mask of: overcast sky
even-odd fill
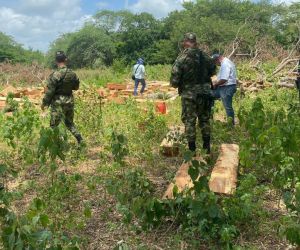
[[[159,18],[166,16],[170,11],[181,9],[183,1],[193,1],[191,0],[9,0],[0,0],[0,31],[12,36],[18,42],[27,47],[44,51],[47,51],[49,44],[59,36],[64,33],[74,31],[80,28],[84,22],[99,10],[104,9],[117,10],[124,9],[128,9],[134,12],[149,12]]]

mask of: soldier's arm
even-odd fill
[[[215,63],[214,63],[212,58],[210,58],[207,54],[203,52],[203,54],[202,52],[203,58],[206,63],[207,67],[206,66],[207,70],[207,73],[209,78],[215,75],[216,75],[217,68]]]
[[[75,73],[74,75],[74,84],[73,82],[74,85],[73,90],[78,90],[79,89],[80,81],[77,75]]]
[[[47,89],[45,93],[45,95],[42,102],[42,106],[46,107],[50,106],[52,100],[55,94],[56,87],[59,81],[59,76],[57,72],[56,72],[52,74],[51,74],[48,79],[47,82]]]
[[[183,66],[182,68],[183,62],[183,58],[178,58],[174,64],[172,69],[170,83],[172,87],[177,88],[180,86],[182,78],[183,72]]]

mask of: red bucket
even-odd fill
[[[166,114],[167,109],[166,104],[165,102],[157,102],[156,105],[156,112],[162,114]]]

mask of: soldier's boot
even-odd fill
[[[81,135],[79,134],[75,134],[77,135],[74,135],[79,145],[81,145],[83,143],[83,139]]]
[[[207,152],[205,153],[210,154],[211,150],[210,140],[210,136],[203,136],[203,149]]]
[[[67,121],[65,121],[65,124],[68,129],[73,135],[76,139],[78,143],[78,145],[82,146],[86,146],[85,145],[84,141],[81,135],[76,128],[74,124],[74,123]]]
[[[83,140],[83,139],[81,135],[75,135],[75,137],[79,145]]]
[[[188,142],[188,146],[190,151],[193,152],[197,151],[196,150],[196,142],[194,141],[190,141],[192,142]]]

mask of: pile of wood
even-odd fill
[[[160,99],[169,100],[174,100],[178,95],[177,90],[171,87],[168,82],[156,81],[147,82],[147,84],[145,91],[142,96],[141,94],[135,97],[136,101],[141,103],[149,101],[162,100]],[[97,89],[97,93],[102,97],[104,102],[113,102],[121,104],[125,102],[129,97],[133,97],[134,89],[134,83],[123,84],[109,83],[104,87]],[[141,88],[139,85],[139,92]]]
[[[292,88],[290,89],[296,88],[296,84],[295,83],[297,76],[297,72],[290,72],[282,75],[276,82],[272,83],[268,82],[265,80],[249,81],[245,81],[239,80],[239,85],[242,91],[245,92],[258,92],[264,89],[275,86],[281,88]]]
[[[242,92],[258,92],[266,88],[272,87],[273,86],[272,83],[259,81],[254,82],[252,81],[243,81],[239,80],[239,86]]]
[[[140,94],[135,98],[137,102],[141,103],[149,101],[163,100],[162,99],[171,101],[175,100],[178,95],[177,90],[169,86],[169,82],[155,81],[146,82],[147,84],[145,91],[142,95]],[[104,87],[100,88],[96,90],[97,94],[102,97],[104,102],[113,102],[119,104],[123,104],[129,97],[133,96],[134,88],[134,84],[132,83],[125,84],[113,83],[109,83]],[[16,88],[10,85],[9,85],[0,92],[0,108],[5,107],[5,100],[9,93],[12,94],[16,101],[21,102],[23,97],[28,97],[28,99],[34,103],[37,103],[42,97],[44,93],[44,88]],[[81,91],[76,94],[80,96]],[[139,86],[139,90],[142,88]]]
[[[0,93],[0,96],[3,97],[7,97],[10,92],[12,94],[14,98],[18,98],[27,97],[30,99],[40,99],[44,93],[44,89],[42,88],[16,88],[10,85],[9,85],[3,89]]]
[[[39,103],[39,101],[42,97],[44,93],[44,89],[42,88],[16,88],[10,85],[9,85],[3,89],[0,93],[0,109],[4,109],[6,106],[6,100],[8,95],[10,94],[13,96],[14,100],[18,102],[22,102],[23,101],[22,97],[26,97],[33,103]]]

